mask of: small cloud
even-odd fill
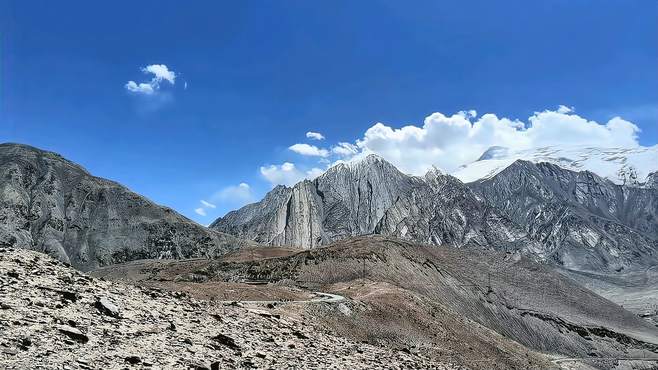
[[[306,172],[306,178],[312,180],[323,174],[325,171],[319,168],[315,167]]]
[[[333,147],[332,150],[333,153],[344,157],[351,156],[356,154],[360,151],[359,150],[357,146],[350,143],[344,142],[339,142],[338,145]]]
[[[269,182],[273,185],[284,185],[291,186],[305,179],[313,179],[323,173],[324,171],[315,167],[307,171],[303,171],[297,168],[294,163],[286,162],[280,165],[262,166],[260,169],[261,175]]]
[[[204,200],[200,200],[200,201],[204,207],[215,209],[216,207],[216,205],[211,203]]]
[[[196,213],[201,216],[206,216],[207,214],[204,208],[201,207],[194,209],[195,213]]]
[[[329,154],[328,150],[316,147],[312,145],[306,144],[294,144],[288,148],[292,151],[305,156],[312,156],[327,157]]]
[[[145,73],[150,73],[154,75],[153,79],[159,83],[165,80],[172,84],[175,84],[176,74],[174,71],[170,71],[166,65],[162,64],[152,64],[141,69]]]
[[[152,86],[148,83],[140,83],[138,84],[134,81],[130,81],[125,84],[125,88],[130,92],[142,94],[149,95],[154,93],[154,90]]]
[[[557,112],[562,114],[566,114],[574,112],[574,107],[570,107],[563,105],[559,105]]]
[[[125,89],[132,93],[144,95],[153,95],[161,88],[161,84],[164,80],[172,85],[175,85],[176,73],[168,68],[165,64],[153,64],[142,68],[141,71],[146,74],[152,74],[153,76],[149,82],[144,82],[138,83],[131,80],[127,82],[124,86]]]
[[[238,204],[242,205],[247,203],[253,201],[254,197],[250,185],[243,182],[236,186],[228,186],[215,193],[211,198],[214,201],[222,203],[229,203],[233,205]]]
[[[321,133],[309,131],[309,132],[306,133],[306,137],[311,139],[318,140],[323,140],[326,138]]]

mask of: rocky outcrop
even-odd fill
[[[404,175],[391,164],[376,156],[372,155],[357,163],[342,163],[333,167],[313,181],[305,180],[290,188],[279,185],[260,202],[246,206],[215,221],[210,228],[271,245],[287,245],[311,248],[324,245],[334,240],[349,236],[372,233],[380,220],[397,199],[410,193],[423,180]]]
[[[535,243],[526,237],[522,229],[498,214],[496,210],[477,198],[474,193],[457,179],[434,169],[424,177],[407,176],[378,156],[371,155],[358,162],[338,164],[313,181],[306,180],[290,188],[278,186],[261,201],[230,213],[214,222],[210,227],[217,230],[270,245],[312,248],[351,236],[373,234],[388,235],[426,243],[459,246],[476,245],[501,249],[525,249],[530,251],[537,249]]]
[[[218,255],[237,248],[247,243],[232,236],[209,230],[168,208],[160,206],[117,183],[93,176],[80,166],[63,158],[57,154],[18,144],[0,144],[0,246],[20,247],[46,252],[83,270],[109,264],[144,258],[182,258]]]
[[[594,271],[622,270],[640,266],[650,266],[658,263],[658,190],[647,187],[618,185],[589,171],[574,172],[549,163],[535,163],[518,160],[492,178],[469,184],[488,204],[525,229],[532,238],[540,243],[553,262],[570,269]]]
[[[448,369],[459,368],[429,360],[423,355],[390,350],[329,335],[293,318],[284,318],[262,310],[251,310],[237,306],[193,299],[180,292],[168,292],[156,289],[131,286],[96,279],[74,270],[43,254],[26,250],[0,248],[0,361],[3,369],[115,369],[132,367],[162,369],[292,368],[306,368],[310,367],[347,369],[376,368],[425,368]]]

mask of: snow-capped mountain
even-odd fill
[[[647,176],[658,170],[658,144],[651,147],[625,148],[604,148],[560,147],[554,146],[528,150],[513,150],[502,147],[491,147],[476,161],[463,166],[452,175],[467,183],[490,178],[503,170],[519,159],[536,163],[545,162],[554,164],[573,171],[590,171],[619,185],[642,186],[649,180]]]

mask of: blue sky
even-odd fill
[[[132,189],[205,225],[242,202],[261,197],[274,183],[287,181],[273,173],[289,162],[300,175],[322,168],[340,157],[332,148],[345,141],[355,152],[403,144],[386,141],[403,125],[421,126],[434,111],[446,114],[431,121],[451,128],[449,118],[458,111],[477,110],[478,116],[460,115],[474,122],[486,112],[518,120],[528,129],[532,114],[565,105],[564,116],[584,118],[604,126],[617,114],[640,129],[638,143],[645,146],[657,144],[658,98],[658,4],[654,1],[475,1],[469,2],[403,1],[218,1],[196,2],[179,7],[173,2],[96,2],[0,1],[0,141],[25,143],[57,152],[89,169],[93,174],[119,181]],[[153,76],[140,70],[150,65],[164,65],[175,74],[174,84],[162,78],[151,95],[126,90],[128,81],[151,84]],[[599,129],[603,145],[627,133]],[[309,131],[321,133],[326,139],[317,141],[304,135]],[[458,158],[471,158],[486,140]],[[307,144],[300,152],[289,149],[292,144]],[[309,146],[326,151],[309,155]],[[201,206],[201,199],[217,207]],[[371,131],[377,121],[385,124]],[[194,212],[201,207],[205,217]]]

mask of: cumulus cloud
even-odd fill
[[[300,170],[292,163],[286,162],[280,165],[272,165],[260,167],[260,173],[265,179],[273,185],[278,185],[280,184],[290,186],[304,179],[313,179],[324,172],[322,169],[315,167],[307,171]]]
[[[312,139],[317,140],[321,140],[325,139],[324,135],[321,134],[321,133],[309,131],[309,132],[306,133],[306,137]]]
[[[173,85],[175,82],[176,75],[174,71],[169,70],[167,66],[163,64],[152,64],[154,65],[149,65],[141,69],[145,73],[150,73],[154,75],[153,79],[158,83],[162,82],[164,79]]]
[[[260,168],[261,175],[272,184],[292,185],[304,179],[318,177],[332,163],[357,160],[373,153],[380,155],[406,173],[421,175],[434,166],[450,173],[456,171],[461,166],[477,160],[491,146],[501,146],[516,150],[532,149],[550,146],[576,146],[633,148],[639,146],[638,138],[639,128],[631,122],[618,116],[601,123],[576,115],[573,107],[561,105],[557,109],[536,112],[525,120],[512,119],[489,113],[479,116],[475,110],[467,110],[448,115],[438,112],[430,114],[421,124],[398,127],[382,123],[377,123],[368,128],[362,136],[353,142],[340,142],[326,149],[307,144],[294,144],[288,148],[296,153],[311,157],[317,163],[309,170],[301,169],[289,161],[279,165],[264,166]]]
[[[153,76],[150,81],[138,83],[131,80],[124,85],[125,89],[132,93],[144,95],[154,95],[161,87],[162,82],[165,81],[172,85],[175,85],[176,73],[168,68],[165,64],[154,64],[141,68],[142,73],[154,75]]]
[[[288,148],[292,151],[305,156],[309,156],[326,157],[329,155],[329,151],[325,149],[319,148],[313,145],[305,144],[294,144]]]
[[[422,125],[411,125],[395,128],[382,123],[378,123],[369,128],[355,144],[360,151],[352,157],[357,158],[369,153],[379,154],[407,173],[422,174],[435,165],[449,172],[456,170],[459,166],[474,161],[487,149],[492,146],[503,146],[515,149],[527,149],[558,145],[572,145],[606,147],[638,147],[637,135],[640,130],[636,125],[619,117],[612,118],[606,124],[588,120],[573,113],[573,108],[561,106],[555,111],[548,110],[534,113],[526,122],[497,116],[490,113],[483,115],[476,120],[474,111],[461,112],[448,116],[438,112],[426,117]]]
[[[126,83],[125,88],[129,91],[134,93],[138,93],[142,94],[149,95],[154,93],[154,89],[150,83],[141,83],[137,84],[137,83],[133,81],[130,81]]]

